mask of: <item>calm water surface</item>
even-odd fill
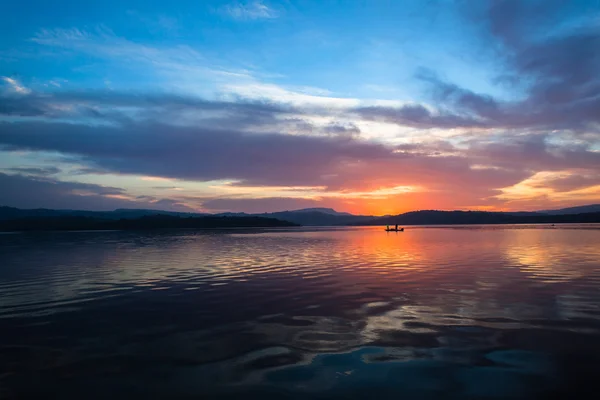
[[[591,395],[598,389],[600,373],[600,226],[453,227],[409,228],[404,233],[386,233],[380,228],[302,229],[253,231],[87,232],[0,235],[0,399],[35,397],[84,399],[95,398],[364,398],[373,399],[566,398]]]

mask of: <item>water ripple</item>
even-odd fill
[[[584,368],[600,359],[600,230],[575,227],[492,227],[412,228],[393,236],[374,228],[268,230],[252,233],[204,233],[184,231],[148,233],[102,232],[0,235],[0,360],[0,385],[15,393],[29,393],[29,381],[74,398],[85,397],[87,380],[102,377],[107,391],[123,389],[123,376],[136,387],[137,393],[164,393],[190,395],[209,392],[232,395],[239,387],[247,390],[291,390],[297,393],[351,393],[367,382],[396,396],[448,393],[474,397],[491,395],[530,396],[534,387],[546,390],[557,382],[552,375],[563,367],[581,374]],[[510,382],[501,391],[494,383],[497,378]],[[406,383],[400,389],[395,379]]]

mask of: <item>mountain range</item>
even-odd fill
[[[62,231],[85,230],[138,230],[161,229],[212,229],[225,228],[288,227],[297,225],[289,222],[272,218],[259,217],[255,216],[239,217],[211,216],[183,217],[157,214],[159,215],[147,215],[139,217],[118,219],[109,219],[93,217],[67,215],[47,217],[30,217],[5,220],[0,220],[0,231],[4,232],[19,231]]]
[[[556,210],[548,210],[540,211],[537,213],[552,215],[565,215],[576,214],[596,212],[600,212],[600,204],[593,204],[589,205],[574,207],[565,208]]]
[[[595,214],[600,215],[600,204],[592,204],[583,206],[552,210],[546,210],[531,212],[502,212],[425,210],[409,212],[397,215],[378,216],[356,215],[344,212],[339,212],[330,208],[313,208],[267,213],[258,213],[254,214],[229,212],[213,214],[176,212],[144,209],[118,209],[111,211],[62,210],[44,209],[21,209],[12,207],[0,206],[0,220],[12,220],[26,218],[82,217],[110,220],[133,219],[156,215],[164,215],[174,217],[204,217],[208,216],[227,217],[259,217],[272,218],[296,224],[307,226],[377,225],[397,224],[410,225],[451,224],[524,223],[547,222],[600,222],[595,220]],[[586,214],[580,218],[574,216]]]

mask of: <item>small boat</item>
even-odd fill
[[[386,232],[403,232],[404,230],[404,228],[400,228],[396,229],[393,228],[389,229],[385,229]]]

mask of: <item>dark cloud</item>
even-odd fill
[[[163,190],[173,190],[179,188],[175,186],[153,186],[152,189]]]
[[[402,107],[386,107],[380,106],[362,107],[356,108],[352,111],[364,119],[373,120],[378,120],[405,126],[409,126],[426,129],[433,128],[462,128],[485,127],[487,123],[472,117],[453,114],[432,112],[421,105],[409,105]]]
[[[540,33],[545,34],[555,29],[565,22],[590,15],[597,15],[598,11],[597,0],[484,0],[484,13],[483,17],[489,28],[491,34],[500,41],[507,49],[522,47],[528,43],[532,37]]]
[[[344,123],[337,122],[326,125],[322,130],[327,134],[337,136],[357,137],[361,132],[359,128],[355,124],[351,123]]]
[[[122,173],[143,174],[193,180],[240,179],[249,184],[298,185],[325,183],[319,179],[319,175],[344,159],[376,158],[390,153],[384,146],[360,142],[350,139],[320,138],[274,134],[246,134],[234,131],[154,125],[132,125],[123,128],[52,123],[0,123],[0,144],[4,144],[9,149],[50,150],[82,157],[97,167]]]
[[[104,175],[112,173],[109,170],[100,168],[96,166],[77,166],[74,170],[70,171],[70,174],[75,175],[85,175],[90,174]],[[60,158],[65,162],[71,164],[77,164],[81,162],[78,156],[68,155],[64,155]]]
[[[489,95],[477,93],[440,78],[431,69],[420,69],[415,76],[426,84],[437,110],[432,111],[420,105],[412,105],[401,107],[368,107],[355,110],[362,118],[377,119],[402,125],[423,128],[485,128],[518,129],[535,131],[546,130],[571,130],[583,133],[591,131],[599,133],[600,111],[600,31],[593,21],[576,26],[576,21],[585,21],[585,11],[598,15],[597,1],[545,1],[499,0],[487,2],[484,15],[477,15],[489,24],[483,24],[489,29],[487,47],[498,48],[499,62],[505,69],[496,80],[525,92],[525,98],[517,101],[501,101]],[[569,28],[563,23],[567,20],[574,21]]]
[[[443,81],[432,71],[425,69],[421,69],[416,76],[419,79],[430,84],[431,93],[435,101],[444,104],[449,104],[453,105],[456,111],[462,112],[480,119],[487,122],[480,122],[480,126],[489,125],[493,125],[499,121],[503,116],[498,102],[488,95],[478,94],[454,84]]]
[[[485,3],[487,7],[485,7],[486,15],[484,15],[492,35],[500,40],[502,44],[510,48],[519,46],[533,34],[536,29],[542,29],[549,30],[557,25],[565,16],[564,12],[568,2],[561,0],[486,0]]]
[[[394,152],[403,152],[415,155],[428,156],[438,156],[446,154],[459,154],[463,152],[459,150],[453,145],[447,141],[439,140],[425,143],[407,143],[394,146]]]
[[[507,71],[503,79],[521,82],[527,93],[526,100],[501,105],[477,95],[473,104],[465,102],[470,94],[453,87],[452,93],[457,94],[454,103],[494,122],[494,126],[540,129],[566,129],[599,131],[594,125],[600,121],[600,53],[600,30],[589,16],[598,15],[598,1],[561,1],[557,0],[541,1],[500,0],[489,2],[487,16],[492,36],[502,44],[502,53]],[[448,87],[438,82],[437,88]]]
[[[595,32],[577,33],[567,36],[550,39],[544,42],[516,49],[514,64],[516,73],[528,76],[532,81],[529,97],[523,104],[522,111],[533,113],[533,118],[523,120],[531,125],[536,124],[555,129],[565,128],[598,130],[593,128],[591,124],[600,122],[600,75],[600,29]]]
[[[0,174],[0,205],[24,208],[84,209],[89,210],[113,210],[119,208],[135,208],[168,209],[180,211],[190,211],[190,209],[174,200],[170,199],[152,202],[144,201],[133,201],[121,198],[110,197],[110,195],[121,195],[125,193],[122,189],[91,184],[61,181],[57,180],[19,175]]]
[[[170,199],[162,198],[164,199],[153,200],[150,206],[154,209],[167,210],[173,211],[193,212],[198,211],[187,206],[177,199]]]
[[[39,93],[17,94],[9,92],[0,95],[0,117],[40,117],[47,121],[54,121],[67,118],[78,122],[118,126],[127,126],[141,123],[184,126],[225,129],[238,131],[271,132],[287,132],[292,134],[334,136],[355,136],[361,133],[357,125],[347,122],[334,122],[324,126],[315,125],[307,121],[303,116],[309,114],[328,115],[329,110],[317,107],[302,109],[285,104],[266,101],[256,101],[240,98],[229,101],[207,100],[191,96],[181,96],[165,93],[155,93],[137,94],[125,92],[103,91],[82,91],[74,92]]]
[[[146,94],[106,91],[83,91],[79,92],[64,92],[17,94],[10,92],[0,93],[0,116],[18,117],[43,117],[48,119],[75,118],[112,124],[125,125],[139,121],[154,121],[166,124],[188,124],[236,129],[251,127],[275,125],[282,122],[280,118],[302,113],[301,111],[287,105],[263,101],[253,101],[241,99],[230,101],[207,100],[190,96],[181,96],[165,93]]]
[[[532,171],[556,171],[574,169],[595,169],[600,171],[600,153],[590,150],[588,146],[582,145],[554,145],[548,142],[549,134],[539,134],[535,135],[505,135],[488,140],[471,140],[467,155],[474,162],[507,168],[528,169]]]
[[[274,134],[247,134],[233,131],[143,124],[124,127],[91,126],[53,123],[0,123],[0,143],[10,150],[46,150],[71,155],[98,168],[118,173],[150,175],[188,180],[205,181],[224,179],[240,180],[242,185],[293,186],[322,186],[332,190],[357,190],[378,189],[398,185],[462,186],[495,188],[511,185],[528,176],[523,170],[474,170],[470,168],[471,161],[462,155],[443,155],[432,153],[399,152],[394,148],[342,136],[320,137]]]
[[[600,185],[600,175],[595,171],[575,171],[573,174],[545,180],[535,185],[536,187],[543,188],[550,188],[557,192],[565,192],[588,188],[593,186]]]
[[[20,95],[4,95],[0,94],[0,116],[23,116],[25,117],[42,116],[49,114],[50,112],[49,108],[45,102],[35,98],[35,99],[27,95],[24,96]]]
[[[143,195],[138,195],[140,196],[136,196],[135,199],[140,200],[154,201],[157,199],[153,196]]]
[[[543,84],[539,82],[531,89],[526,99],[519,102],[500,102],[487,95],[475,93],[469,90],[427,75],[425,80],[428,84],[435,101],[445,105],[461,115],[469,115],[477,122],[470,125],[473,127],[509,129],[518,129],[531,131],[556,130],[571,130],[585,133],[589,131],[599,131],[592,125],[600,121],[600,116],[596,111],[600,105],[600,86],[596,87],[596,83],[591,83],[577,95],[573,92],[578,90],[575,86],[553,83]],[[462,123],[451,117],[447,117],[445,126],[439,123],[433,123],[431,127],[468,127],[469,122],[463,118],[468,123]],[[408,125],[399,120],[397,123]]]
[[[22,174],[41,176],[45,176],[54,175],[60,173],[61,169],[54,167],[42,167],[44,168],[36,167],[13,167],[6,170]]]

